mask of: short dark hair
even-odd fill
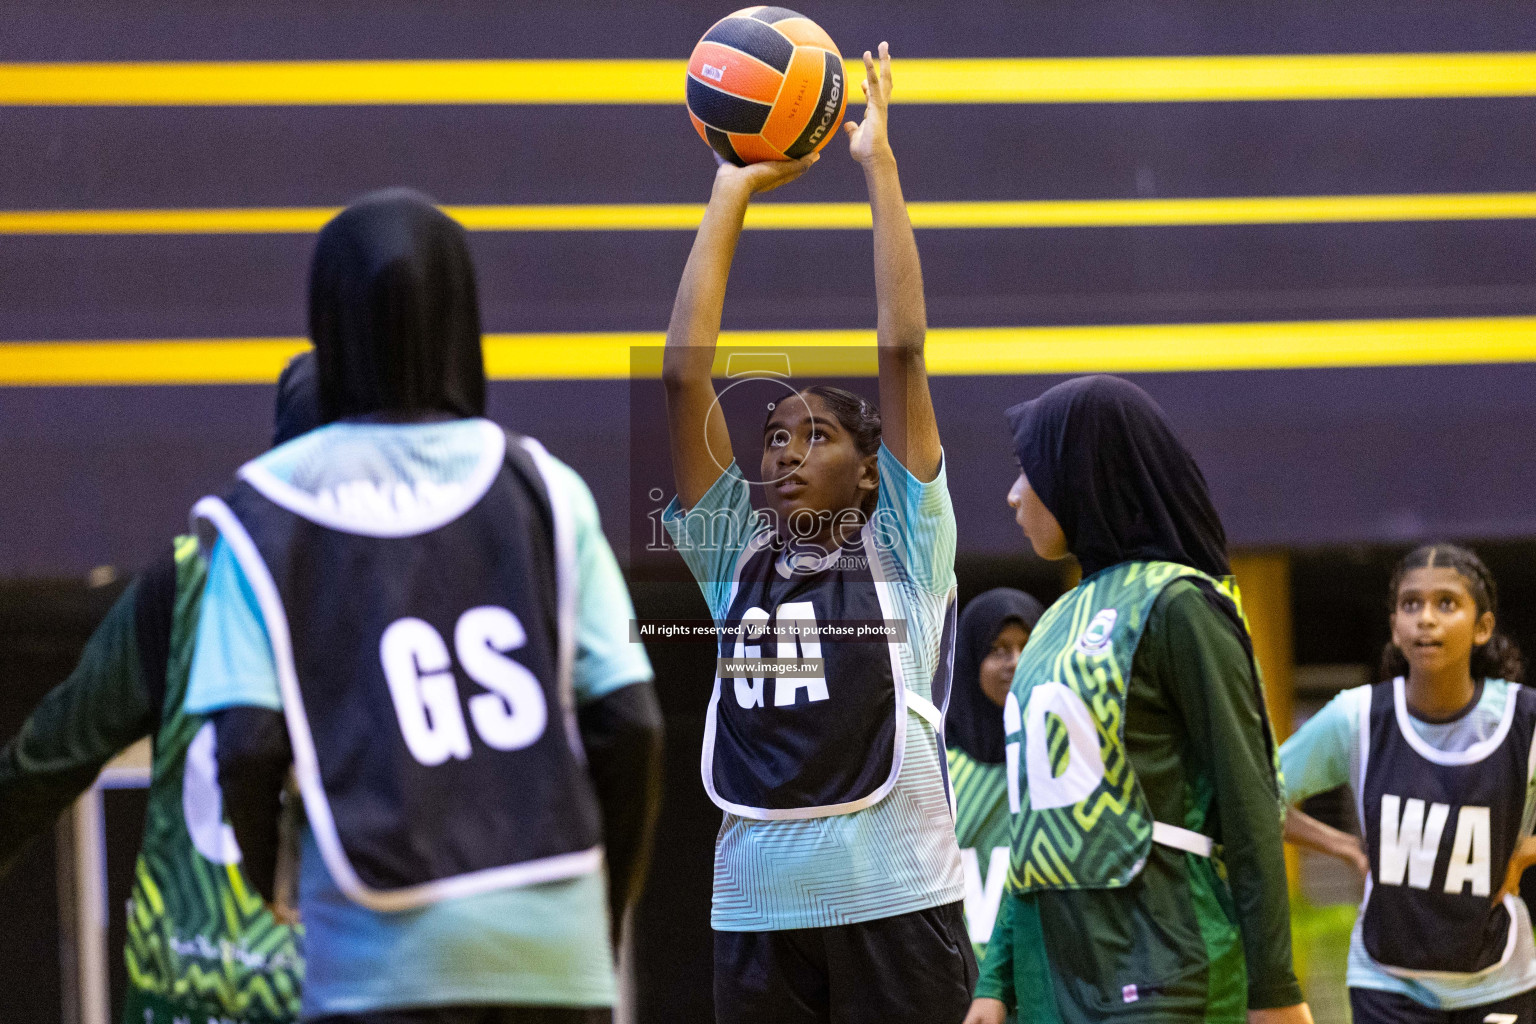
[[[1449,543],[1436,543],[1419,547],[1408,553],[1398,564],[1391,578],[1388,596],[1389,608],[1395,611],[1398,595],[1403,579],[1409,571],[1421,568],[1451,568],[1463,578],[1474,601],[1479,618],[1485,611],[1498,615],[1498,594],[1495,580],[1484,562],[1470,549]],[[1516,684],[1523,681],[1523,656],[1514,641],[1496,628],[1488,643],[1473,648],[1470,669],[1473,679],[1500,678]],[[1408,673],[1407,659],[1390,639],[1383,649],[1379,677],[1386,681]]]

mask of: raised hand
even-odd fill
[[[866,75],[861,83],[866,95],[865,115],[862,124],[857,124],[850,119],[842,128],[849,141],[851,155],[860,164],[867,165],[873,160],[892,157],[887,132],[887,114],[892,82],[888,42],[881,42],[878,47],[879,59],[878,70],[874,58],[868,50],[863,54]]]
[[[740,167],[716,157],[719,164],[715,181],[716,189],[726,189],[750,196],[770,191],[796,179],[806,172],[819,158],[819,154],[813,153],[797,160],[765,161]]]

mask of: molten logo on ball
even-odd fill
[[[820,142],[821,137],[831,126],[834,122],[834,117],[838,116],[842,108],[841,98],[842,94],[841,76],[833,76],[833,91],[823,108],[823,114],[815,130],[809,140],[813,147]]]

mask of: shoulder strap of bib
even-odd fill
[[[1186,578],[1197,587],[1210,605],[1223,613],[1232,623],[1249,660],[1259,692],[1260,705],[1263,706],[1262,684],[1247,619],[1242,606],[1241,595],[1234,576],[1218,578],[1191,567],[1179,565],[1179,570],[1168,582]],[[1217,845],[1212,837],[1199,832],[1159,821],[1153,821],[1152,837],[1153,842],[1205,858],[1211,858],[1217,855]],[[1265,722],[1265,739],[1273,760],[1275,745],[1266,717]]]
[[[909,690],[905,696],[908,710],[915,714],[929,724],[936,732],[940,731],[942,724],[942,714],[937,706],[927,699]]]
[[[1209,858],[1215,855],[1215,843],[1211,837],[1198,832],[1158,821],[1153,821],[1152,838],[1154,842],[1202,857]]]
[[[558,672],[564,722],[568,743],[581,761],[586,762],[576,717],[574,679],[580,601],[574,515],[563,491],[550,479],[555,467],[555,460],[540,443],[533,438],[508,434],[507,463],[525,480],[539,498],[539,505],[548,517],[556,584]]]

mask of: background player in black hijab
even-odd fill
[[[1125,380],[1101,376],[1071,380],[1007,411],[1021,472],[1007,497],[1028,540],[1042,558],[1078,557],[1085,579],[1041,618],[1019,667],[1009,699],[1010,736],[1023,739],[1017,783],[1009,888],[992,937],[968,1024],[999,1024],[1012,1006],[1033,1021],[1207,1021],[1311,1021],[1291,965],[1288,895],[1280,837],[1281,813],[1271,740],[1247,631],[1230,596],[1224,532],[1198,467],[1150,396]],[[1060,716],[1038,715],[1039,734],[1028,732],[1035,689],[1061,697],[1053,711],[1080,709],[1087,738],[1070,744]],[[1098,774],[1070,793],[1063,781],[1079,758],[1096,759]],[[1041,830],[1064,825],[1076,835],[1054,841]],[[1036,778],[1026,765],[1043,756],[1048,778]],[[1125,763],[1139,785],[1125,790]]]
[[[965,874],[967,927],[980,962],[994,923],[1006,874],[1009,833],[1003,707],[1020,655],[1045,607],[1031,595],[1012,588],[995,588],[973,598],[960,616],[957,633],[954,674],[945,731],[949,772],[956,803],[956,833]]]
[[[945,726],[946,746],[982,764],[1001,764],[1005,758],[1001,711],[1019,654],[1045,608],[1035,597],[1014,588],[998,587],[978,595],[967,604],[959,620],[956,643],[954,676]]]

